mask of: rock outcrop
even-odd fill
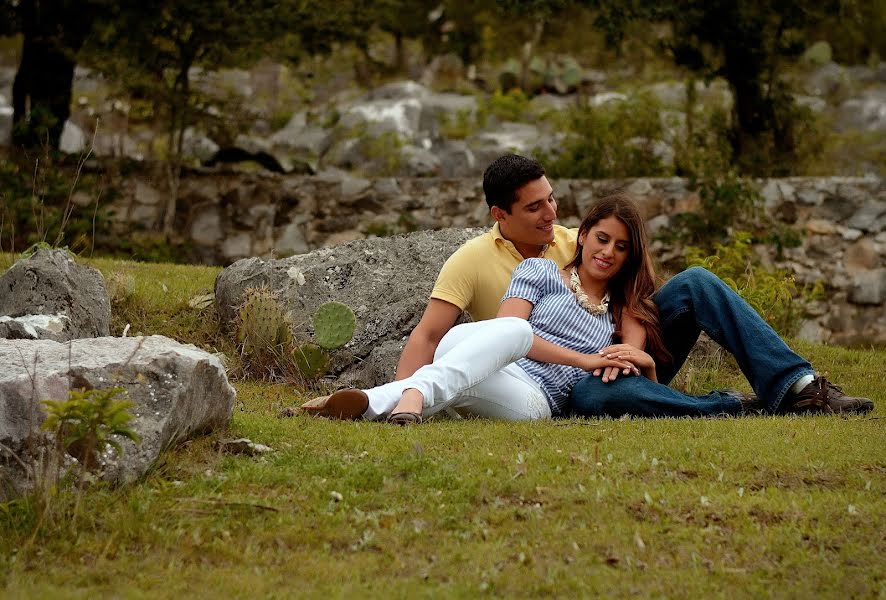
[[[104,478],[119,483],[133,481],[145,472],[165,448],[188,439],[198,433],[226,426],[232,415],[235,393],[218,358],[191,345],[185,345],[161,336],[85,339],[62,343],[45,340],[0,340],[0,466],[0,497],[23,492],[33,485],[31,477],[11,453],[27,464],[33,460],[35,449],[48,447],[40,427],[45,418],[44,400],[65,400],[72,389],[100,389],[119,386],[126,391],[126,398],[134,402],[132,428],[141,436],[140,444],[120,439],[123,449],[122,456],[108,450],[102,457]]]
[[[291,314],[298,338],[310,339],[311,316],[320,304],[333,300],[346,304],[356,313],[357,329],[351,342],[333,356],[333,370],[344,383],[365,386],[377,385],[392,379],[406,337],[418,323],[437,275],[446,258],[465,241],[481,233],[479,229],[416,232],[406,236],[359,240],[280,260],[243,259],[226,268],[217,278],[215,294],[217,308],[224,322],[232,323],[247,288],[265,287],[275,292]]]
[[[63,250],[39,250],[30,257],[17,262],[0,277],[0,338],[46,339],[59,341],[110,335],[110,303],[103,276],[95,269],[76,263],[70,254]]]

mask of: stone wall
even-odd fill
[[[182,182],[176,228],[203,262],[224,265],[246,256],[282,257],[371,235],[385,235],[419,229],[482,227],[491,224],[479,179],[361,179],[346,175],[304,177],[244,173],[189,172]],[[815,306],[800,335],[806,339],[847,344],[886,344],[886,265],[886,186],[881,178],[793,178],[757,181],[768,214],[800,231],[803,244],[786,250],[778,265],[789,268],[801,284],[823,281],[827,288],[827,299]],[[561,180],[554,182],[561,224],[577,226],[580,216],[595,199],[617,189],[626,189],[641,205],[653,234],[669,226],[674,215],[697,209],[699,199],[686,180],[674,178],[615,181]],[[160,222],[164,193],[147,178],[136,175],[126,180],[124,193],[111,208],[120,234],[139,228],[155,230]],[[656,256],[667,264],[679,264],[680,250],[657,242],[652,246]]]

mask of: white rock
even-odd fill
[[[0,441],[25,460],[32,458],[28,454],[34,435],[41,439],[40,424],[46,416],[41,401],[66,399],[72,388],[92,389],[119,386],[126,390],[126,398],[136,404],[130,411],[134,418],[131,425],[142,439],[138,445],[128,440],[121,441],[124,448],[122,456],[111,453],[103,454],[104,477],[117,482],[133,481],[145,473],[164,449],[193,437],[197,433],[224,426],[230,421],[235,395],[218,358],[193,346],[182,344],[161,336],[126,338],[98,338],[60,343],[47,340],[0,340]],[[25,491],[30,483],[22,474],[8,465],[0,467],[0,473],[20,492]]]
[[[59,144],[59,150],[69,154],[79,154],[85,151],[87,147],[87,139],[82,129],[68,119],[64,125]]]

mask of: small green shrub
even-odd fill
[[[128,410],[136,404],[116,397],[126,392],[123,388],[115,388],[70,390],[68,399],[59,401],[43,401],[47,416],[42,426],[43,429],[54,433],[58,449],[77,459],[82,467],[89,472],[101,466],[100,455],[110,447],[122,454],[123,449],[116,437],[129,439],[136,443],[140,441],[139,436],[130,426],[133,416]]]
[[[662,235],[669,241],[697,246],[708,252],[713,250],[717,244],[726,242],[729,236],[731,226],[754,227],[761,219],[762,197],[751,181],[738,177],[733,171],[720,175],[695,181],[694,186],[699,196],[700,202],[699,211],[678,214],[674,218],[672,228]]]
[[[621,178],[635,176],[667,176],[673,172],[661,162],[654,152],[654,141],[662,139],[662,128],[658,103],[648,95],[638,95],[619,102],[612,102],[596,107],[590,105],[572,109],[554,122],[568,135],[558,150],[550,154],[538,153],[550,176],[558,178]]]
[[[823,284],[819,281],[813,286],[798,287],[793,277],[787,271],[763,267],[753,251],[752,236],[749,232],[736,232],[731,242],[727,244],[717,244],[714,254],[708,255],[699,248],[692,247],[688,248],[687,267],[702,266],[717,275],[740,295],[779,333],[790,336],[797,332],[807,305],[812,301],[821,298],[823,294]]]
[[[376,164],[375,176],[387,177],[397,175],[402,165],[401,151],[405,143],[396,132],[386,132],[377,136],[372,136],[366,133],[361,136],[361,149],[364,155]]]
[[[33,244],[25,250],[21,252],[20,257],[22,259],[28,259],[41,250],[53,250],[52,246],[47,242],[42,241]],[[70,250],[66,247],[60,248],[70,253]]]
[[[674,167],[676,175],[693,179],[704,178],[730,171],[733,150],[729,138],[730,113],[721,106],[706,108],[698,102],[698,94],[695,80],[691,79],[686,82],[686,103],[683,113],[685,123],[680,135],[674,139]]]
[[[477,128],[477,119],[472,110],[464,109],[456,112],[454,116],[446,114],[441,115],[440,124],[440,134],[444,137],[450,139],[464,139],[470,136]]]
[[[518,89],[512,89],[506,92],[495,91],[492,95],[481,101],[477,111],[477,123],[481,128],[486,125],[491,116],[500,121],[522,121],[529,113],[529,99],[525,93]]]

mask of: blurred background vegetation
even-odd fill
[[[191,147],[198,131],[224,149],[247,133],[266,137],[288,125],[298,112],[325,106],[308,116],[334,132],[333,144],[347,137],[358,137],[367,176],[403,175],[404,140],[391,131],[380,135],[339,123],[338,101],[394,81],[418,80],[434,91],[476,97],[476,108],[443,114],[438,134],[453,141],[510,122],[533,123],[554,132],[553,142],[534,149],[554,177],[613,178],[644,176],[682,176],[701,181],[719,178],[881,173],[886,172],[886,142],[882,131],[837,126],[822,104],[837,106],[872,81],[885,112],[886,0],[787,0],[782,2],[603,0],[251,0],[160,0],[148,3],[125,0],[0,0],[0,65],[13,66],[11,147],[0,152],[0,170],[7,238],[16,236],[9,223],[45,242],[53,227],[66,230],[64,241],[81,250],[101,237],[102,209],[115,192],[111,180],[136,166],[102,157],[104,171],[81,175],[85,157],[57,153],[66,121],[76,114],[88,139],[94,130],[147,131],[147,159],[169,190],[162,231],[171,235],[182,168],[200,163]],[[274,64],[273,93],[240,94],[219,72],[258,68]],[[90,190],[95,211],[74,224],[65,216],[75,194],[73,182]],[[868,73],[850,80],[838,65],[857,65]],[[88,83],[74,95],[78,72],[88,73]],[[121,248],[133,240],[116,240]]]

